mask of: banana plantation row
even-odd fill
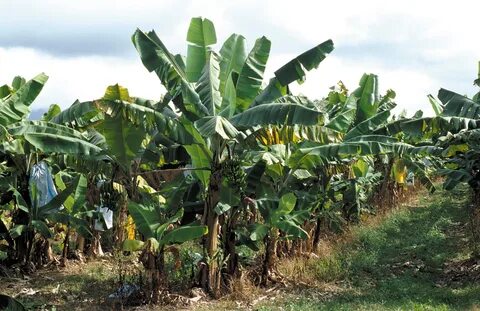
[[[445,175],[445,187],[450,189],[460,182],[468,182],[478,195],[480,186],[480,99],[478,95],[471,99],[441,88],[437,99],[429,95],[436,117],[423,117],[420,110],[412,118],[392,116],[395,94],[391,89],[380,96],[377,75],[363,74],[357,88],[350,92],[341,82],[319,101],[292,94],[289,85],[295,81],[303,81],[308,71],[316,68],[335,49],[332,40],[325,41],[286,63],[264,84],[264,74],[272,43],[265,37],[258,38],[249,52],[244,36],[232,34],[216,53],[211,46],[217,43],[214,25],[208,19],[192,18],[187,36],[187,57],[170,53],[155,32],[136,31],[131,39],[148,72],[155,72],[166,91],[159,101],[131,96],[126,88],[118,85],[109,86],[102,98],[73,104],[63,112],[58,105],[52,105],[39,121],[28,120],[29,108],[47,81],[47,75],[41,74],[29,81],[18,77],[0,89],[0,264],[31,269],[54,260],[51,244],[54,237],[62,235],[62,263],[71,255],[101,256],[102,247],[130,253],[137,252],[146,276],[144,287],[149,301],[159,301],[159,292],[169,286],[169,272],[166,268],[166,254],[178,257],[180,244],[188,242],[189,247],[202,253],[195,267],[196,282],[216,298],[232,289],[231,284],[248,264],[242,254],[247,247],[257,254],[258,272],[254,281],[261,286],[282,278],[274,266],[279,256],[316,252],[323,232],[359,220],[362,213],[373,213],[380,205],[394,206],[399,192],[409,183],[421,184],[433,192],[432,174]]]

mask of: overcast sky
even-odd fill
[[[341,79],[352,91],[364,72],[379,74],[381,90],[395,89],[399,107],[412,114],[420,108],[430,115],[431,111],[426,95],[430,93],[436,95],[440,87],[471,95],[476,91],[472,82],[477,74],[477,63],[480,59],[480,41],[478,37],[478,13],[480,6],[476,1],[331,1],[327,4],[322,1],[301,1],[265,0],[261,1],[145,0],[126,1],[100,0],[67,1],[63,0],[0,0],[0,83],[9,83],[16,74],[29,78],[43,71],[51,78],[33,106],[33,110],[43,110],[54,102],[65,108],[77,99],[87,100],[101,97],[106,86],[117,83],[128,87],[132,96],[157,99],[163,91],[155,75],[148,73],[141,63],[130,38],[137,27],[145,31],[154,29],[172,53],[186,53],[186,33],[191,16],[202,16],[211,19],[216,26],[219,49],[224,40],[233,32],[245,35],[251,47],[257,37],[265,35],[273,42],[266,78],[270,77],[275,70],[296,55],[330,38],[335,42],[335,49],[317,70],[310,72],[305,83],[294,86],[295,92],[319,99],[328,93],[328,88]]]

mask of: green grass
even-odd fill
[[[454,287],[440,287],[437,282],[443,277],[443,266],[446,261],[466,258],[470,255],[466,243],[465,231],[461,225],[465,223],[467,219],[465,207],[469,197],[468,189],[464,187],[450,193],[442,191],[421,199],[416,207],[404,208],[394,212],[378,225],[372,226],[359,226],[354,229],[352,241],[344,244],[332,255],[315,262],[316,274],[329,282],[328,275],[337,275],[336,284],[338,288],[330,293],[323,293],[319,290],[306,289],[289,294],[279,299],[274,303],[261,306],[258,310],[280,309],[285,310],[463,310],[474,309],[480,305],[480,285],[468,283]]]

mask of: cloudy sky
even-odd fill
[[[295,91],[313,98],[320,98],[327,94],[328,88],[341,79],[350,90],[355,88],[363,72],[379,74],[381,90],[394,89],[397,93],[397,104],[411,114],[420,109],[431,115],[431,110],[426,95],[430,93],[436,95],[440,87],[471,95],[475,92],[472,82],[477,74],[477,63],[480,59],[480,41],[478,37],[478,4],[474,1],[331,1],[327,4],[320,1],[284,0],[243,1],[191,0],[88,0],[76,1],[54,0],[0,0],[0,83],[10,82],[16,74],[29,78],[43,71],[51,78],[33,107],[37,114],[54,102],[65,108],[77,99],[86,100],[101,97],[106,86],[117,83],[129,88],[131,95],[155,99],[163,92],[157,78],[143,67],[130,40],[131,35],[138,26],[144,31],[154,29],[172,52],[186,54],[186,33],[190,18],[194,16],[207,17],[215,23],[219,47],[232,32],[243,34],[252,46],[256,38],[265,35],[272,41],[272,49],[266,77],[270,77],[275,70],[293,57],[330,37],[337,47],[316,71],[310,72],[305,83],[293,86]]]

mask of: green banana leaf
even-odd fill
[[[457,133],[462,130],[470,130],[480,128],[480,120],[458,117],[450,117],[439,116],[435,117],[425,117],[417,119],[401,119],[390,123],[377,129],[372,133],[383,135],[395,135],[401,132],[413,137],[430,138],[434,135],[443,135],[448,132]]]
[[[328,40],[301,54],[286,64],[276,71],[275,70],[275,75],[281,85],[285,86],[289,84],[294,81],[303,81],[305,77],[306,72],[318,67],[320,63],[324,60],[329,53],[333,51],[334,45],[332,40]]]
[[[257,106],[250,108],[244,112],[237,114],[230,120],[236,127],[245,128],[261,125],[278,125],[282,126],[301,125],[323,125],[324,114],[319,111],[307,108],[301,105],[286,103],[272,103]]]
[[[243,65],[247,57],[246,46],[246,39],[241,35],[236,34],[232,34],[224,43],[221,48],[219,53],[221,57],[220,66],[220,93],[223,94],[225,93],[226,85],[231,77],[232,73],[240,74]]]
[[[469,182],[473,178],[471,174],[465,170],[463,169],[454,170],[452,169],[445,168],[439,170],[438,173],[446,177],[446,179],[443,186],[446,190],[452,190],[457,185],[462,182]]]
[[[468,98],[451,91],[442,88],[439,90],[438,97],[443,104],[442,116],[446,116],[459,117],[473,119],[480,119],[480,103],[475,102]]]
[[[184,147],[190,156],[194,170],[194,174],[202,183],[206,188],[209,183],[210,173],[210,169],[209,169],[211,165],[212,157],[211,151],[198,144],[194,144],[192,145],[188,145],[184,146]]]
[[[223,140],[229,140],[235,138],[239,133],[235,127],[226,119],[220,116],[209,116],[195,121],[195,126],[203,137],[208,138],[216,135],[220,136]]]
[[[378,83],[378,77],[373,74],[364,74],[360,80],[359,87],[352,94],[359,99],[357,107],[357,114],[355,124],[357,124],[374,116],[377,112],[379,104]]]
[[[69,107],[53,117],[51,121],[55,123],[74,126],[76,128],[83,128],[91,125],[103,119],[103,114],[99,110],[95,102],[90,101],[86,102],[80,102],[77,100]]]
[[[39,152],[47,154],[56,153],[89,156],[95,156],[100,154],[104,151],[99,147],[89,142],[86,137],[79,132],[65,126],[57,124],[41,121],[26,121],[18,123],[12,124],[7,130],[14,140],[0,144],[0,151],[21,154],[28,152]],[[13,145],[18,148],[12,148]]]
[[[161,82],[167,90],[169,95],[176,106],[193,120],[203,116],[208,115],[208,111],[202,103],[199,96],[196,92],[193,85],[189,81],[183,69],[177,62],[175,58],[167,49],[158,37],[154,31],[145,33],[137,29],[133,35],[132,40],[140,56],[142,62],[149,72],[155,71]]]
[[[38,95],[49,78],[43,73],[38,75],[31,80],[19,86],[14,93],[4,98],[0,98],[0,125],[7,126],[10,124],[21,121],[30,113],[29,107]]]
[[[258,94],[261,88],[263,80],[263,76],[269,56],[271,46],[271,42],[266,37],[262,37],[257,39],[254,46],[247,57],[240,72],[236,85],[236,95],[237,93],[236,105],[237,111],[241,112],[248,108]]]
[[[160,216],[160,212],[152,206],[147,206],[133,202],[134,201],[128,201],[128,210],[134,220],[137,229],[146,239],[151,238],[156,238],[156,232],[163,222],[163,220]]]
[[[294,238],[307,239],[308,237],[308,233],[300,226],[293,221],[291,220],[283,220],[276,223],[275,226],[276,227],[283,232],[286,236],[290,238]]]
[[[47,112],[43,114],[42,118],[40,119],[43,121],[50,121],[61,112],[61,110],[60,106],[56,104],[51,104]]]
[[[444,106],[439,102],[430,94],[427,96],[436,116],[438,116],[442,114]]]
[[[199,238],[208,233],[208,229],[207,226],[182,226],[172,230],[165,234],[162,240],[160,241],[160,245],[179,244],[192,240]]]
[[[98,131],[104,136],[108,147],[108,152],[124,169],[129,170],[131,165],[132,160],[138,157],[138,153],[143,140],[145,137],[146,133],[145,129],[140,126],[135,126],[121,115],[119,114],[114,117],[105,117],[104,121],[99,125],[97,127]]]
[[[206,60],[209,58],[210,46],[217,42],[215,28],[212,22],[205,18],[197,17],[191,19],[190,25],[188,30],[187,37],[188,46],[186,64],[186,76],[190,82],[196,82],[200,77],[206,63]]]
[[[208,60],[205,65],[201,75],[196,86],[196,91],[200,98],[202,103],[206,108],[211,116],[216,115],[220,109],[222,105],[222,97],[219,90],[220,86],[220,80],[219,76],[220,72],[219,57],[215,52],[209,52]]]
[[[370,134],[371,133],[382,125],[385,124],[390,116],[390,111],[387,110],[376,114],[369,118],[359,123],[355,126],[345,135],[344,140],[348,140],[354,137]]]
[[[356,115],[357,103],[357,99],[354,95],[350,95],[343,106],[335,115],[325,126],[326,127],[332,129],[341,133],[346,133],[351,126],[354,120]]]

